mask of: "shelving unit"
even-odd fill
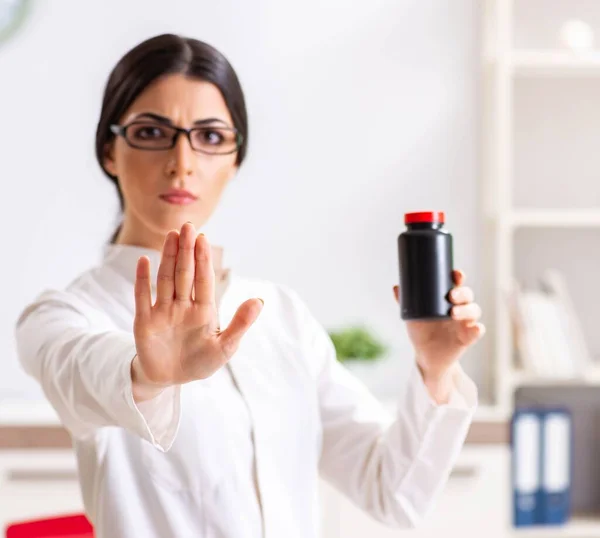
[[[490,383],[493,393],[493,407],[499,416],[510,416],[514,390],[521,385],[546,385],[572,383],[600,385],[600,376],[595,371],[578,380],[565,380],[543,379],[518,370],[514,367],[514,349],[511,322],[507,298],[515,278],[515,239],[522,230],[537,229],[545,232],[586,229],[597,230],[600,239],[600,200],[591,199],[588,207],[542,207],[520,206],[515,203],[515,159],[514,110],[517,82],[522,79],[549,78],[548,84],[564,80],[575,80],[585,85],[591,76],[600,79],[600,51],[578,55],[565,50],[523,49],[515,45],[514,33],[516,4],[522,0],[488,0],[484,3],[482,70],[484,144],[483,148],[484,208],[486,238],[483,269],[494,292],[490,298],[492,309],[488,317],[490,328],[492,368],[490,372]],[[599,531],[599,520],[593,530]],[[582,529],[575,524],[576,534]]]

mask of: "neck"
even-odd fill
[[[146,228],[140,223],[136,221],[135,217],[129,216],[124,221],[115,240],[115,244],[131,245],[151,249],[158,251],[162,251],[163,246],[166,235],[161,233],[155,232]]]
[[[128,217],[123,223],[114,243],[118,244],[136,246],[162,252],[163,247],[166,234],[158,233],[144,228],[143,223],[135,223],[131,217]],[[222,266],[222,259],[223,249],[219,246],[211,245],[212,258],[214,270],[218,275],[224,270]]]

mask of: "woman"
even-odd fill
[[[454,321],[407,325],[417,355],[408,389],[395,420],[338,362],[327,334],[292,290],[265,281],[244,279],[221,268],[206,237],[195,231],[206,223],[244,158],[249,138],[244,96],[232,67],[220,53],[202,42],[166,34],[141,43],[122,58],[108,79],[97,130],[96,152],[99,164],[118,190],[124,217],[100,265],[78,277],[66,290],[46,290],[21,314],[17,326],[18,349],[24,369],[38,381],[74,440],[85,509],[99,537],[303,537],[318,537],[319,507],[317,495],[319,474],[377,519],[390,525],[414,526],[434,503],[460,450],[476,406],[476,389],[457,364],[461,354],[481,336],[480,311],[458,271],[452,295]]]

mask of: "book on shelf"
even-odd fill
[[[581,324],[571,298],[564,278],[559,271],[553,269],[545,271],[539,280],[539,287],[532,289],[523,289],[516,283],[513,288],[511,298],[511,314],[515,338],[514,341],[520,366],[526,373],[544,378],[563,379],[576,379],[585,378],[593,365],[590,352],[584,337]]]

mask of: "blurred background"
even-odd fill
[[[383,529],[323,483],[323,537],[452,536],[600,536],[600,474],[593,462],[600,443],[598,412],[600,408],[600,332],[598,326],[600,247],[600,0],[372,0],[368,2],[259,0],[84,1],[0,0],[0,111],[4,210],[0,214],[4,238],[0,280],[3,284],[0,336],[4,351],[0,366],[0,529],[10,521],[81,511],[73,456],[67,436],[37,385],[20,370],[14,343],[14,325],[21,308],[46,288],[62,287],[99,260],[118,219],[117,195],[94,161],[94,137],[104,85],[112,67],[125,51],[154,34],[174,32],[205,40],[225,53],[237,71],[246,95],[250,124],[249,156],[205,231],[210,241],[224,248],[224,264],[247,276],[269,279],[293,287],[342,346],[345,339],[359,343],[339,357],[391,409],[400,397],[413,354],[391,290],[398,281],[397,235],[404,230],[404,212],[441,209],[454,239],[454,265],[464,270],[483,310],[488,335],[464,357],[463,366],[479,387],[481,404],[460,459],[434,512],[418,531]]]

